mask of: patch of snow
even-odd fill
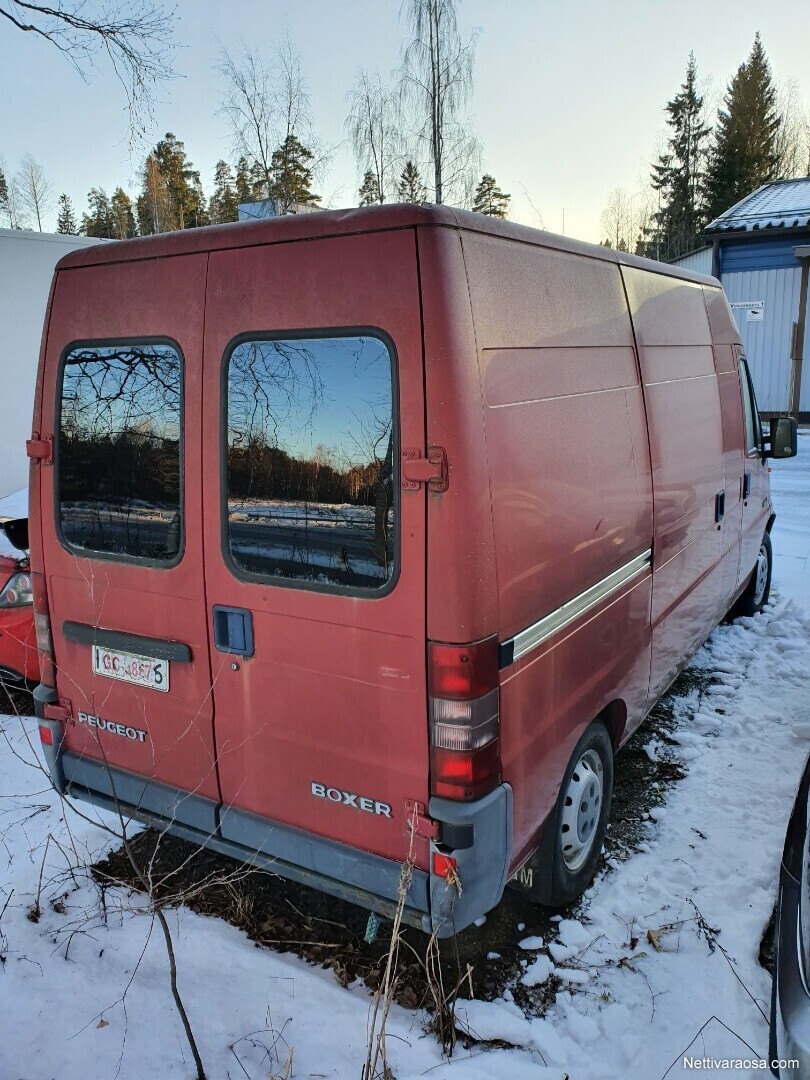
[[[521,982],[528,987],[544,984],[554,970],[554,965],[547,955],[543,954],[539,954],[532,963],[525,971],[521,978]]]
[[[523,939],[519,942],[519,948],[526,950],[537,950],[544,947],[544,939],[539,936],[530,936]]]

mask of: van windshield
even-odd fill
[[[162,343],[86,345],[72,349],[63,362],[58,454],[60,523],[63,540],[72,547],[124,558],[163,562],[173,562],[181,551],[181,424],[182,362],[177,347]]]
[[[227,542],[233,569],[277,583],[345,591],[386,588],[394,569],[394,439],[391,354],[383,341],[374,336],[255,337],[238,343],[229,353],[227,375]]]

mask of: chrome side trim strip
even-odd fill
[[[501,668],[524,656],[574,620],[591,609],[650,566],[652,551],[648,549],[583,592],[522,631],[500,646]]]

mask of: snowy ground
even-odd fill
[[[810,437],[802,437],[799,459],[774,465],[775,569],[772,602],[763,616],[719,628],[693,662],[718,678],[702,697],[679,699],[676,741],[688,775],[669,789],[666,805],[653,812],[643,850],[601,875],[576,918],[559,922],[557,940],[526,939],[524,981],[541,991],[553,968],[564,984],[544,1017],[524,1013],[508,998],[460,1005],[461,1018],[478,1039],[499,1039],[515,1048],[460,1047],[447,1063],[419,1015],[394,1007],[389,1022],[388,1057],[397,1080],[426,1075],[438,1080],[631,1078],[649,1080],[686,1075],[682,1056],[742,1059],[766,1056],[770,977],[758,964],[759,943],[773,906],[783,835],[810,738]],[[36,766],[33,723],[0,716],[0,1029],[0,1080],[172,1077],[192,1078],[195,1072],[170,995],[164,943],[140,896],[108,890],[103,905],[98,887],[69,867],[94,861],[114,840],[82,816],[64,811]],[[343,990],[330,972],[256,946],[226,923],[177,909],[171,912],[180,983],[210,1079],[281,1076],[291,1047],[294,1077],[361,1077],[371,998],[362,985]],[[764,1070],[740,1070],[734,1076],[765,1076]],[[703,1068],[700,1075],[727,1077],[729,1073]]]

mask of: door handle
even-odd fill
[[[751,472],[745,472],[743,479],[742,497],[743,501],[747,500],[749,498],[751,491]]]
[[[721,522],[724,516],[725,510],[725,492],[724,490],[716,494],[715,499],[715,515],[714,519],[716,523]]]
[[[252,612],[248,610],[228,607],[219,605],[213,605],[213,621],[214,643],[217,650],[227,653],[245,656],[253,656],[254,650]]]

